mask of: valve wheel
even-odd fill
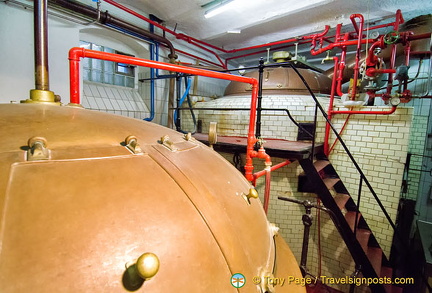
[[[395,31],[392,31],[388,33],[384,36],[384,43],[387,44],[394,44],[400,39],[400,35],[399,32]]]

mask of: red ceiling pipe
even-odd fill
[[[254,150],[254,146],[257,141],[255,134],[256,107],[258,94],[258,83],[257,79],[213,71],[177,65],[122,55],[85,49],[83,48],[75,47],[69,50],[70,76],[70,102],[73,104],[80,104],[80,97],[79,80],[80,82],[79,65],[80,59],[85,57],[117,62],[146,67],[155,68],[163,70],[171,71],[222,79],[252,84],[252,91],[250,117],[247,141],[246,164],[245,168],[246,172],[245,176],[249,181],[253,181],[253,157],[265,159],[266,164],[271,164],[270,158],[262,147],[258,152]]]
[[[246,57],[267,52],[267,50],[259,50],[261,51],[257,51],[245,54],[234,56],[230,57],[225,59],[225,63],[226,67],[228,65],[228,61],[239,58]],[[294,46],[294,44],[290,44],[288,45],[272,48],[272,51],[275,51],[290,47]],[[296,42],[300,45],[312,42],[310,40],[306,40],[308,41]]]
[[[154,21],[153,21],[146,17],[112,0],[106,0],[104,1],[108,3],[135,16],[171,34],[175,36],[176,38],[185,40],[189,42],[192,40],[196,41],[196,42],[200,43],[202,42],[198,40],[184,35],[185,34],[179,34],[165,27]],[[204,50],[213,54],[220,62],[222,67],[225,68],[224,62],[221,59],[215,52],[209,49],[197,44],[193,44],[196,46]],[[208,46],[212,46],[209,44],[204,43],[204,45]]]
[[[227,50],[226,53],[233,53],[241,51],[250,50],[264,47],[268,47],[292,42],[297,42],[300,40],[304,40],[318,38],[324,36],[329,31],[330,27],[331,26],[325,25],[325,30],[321,33],[302,37],[287,39],[285,40],[268,43],[247,47],[237,49]]]
[[[221,65],[220,64],[207,60],[203,58],[178,49],[176,49],[176,53],[179,53],[202,61],[212,65],[226,69],[228,69]]]
[[[181,33],[176,33],[176,32],[165,27],[134,11],[112,0],[104,0],[108,3],[137,17],[173,35],[178,39],[180,39],[192,44],[199,46],[198,43],[222,52],[225,53],[233,53],[241,51],[250,50],[265,47],[277,45],[296,41],[308,39],[317,38],[324,36],[330,30],[330,26],[326,25],[325,30],[321,33],[308,36],[304,37],[295,38],[274,42],[253,46],[236,49],[228,50],[221,48],[199,40]],[[216,56],[218,55],[215,52],[208,50]]]
[[[351,40],[349,41],[337,42],[329,44],[328,46],[315,50],[311,49],[311,51],[310,51],[312,55],[318,55],[332,49],[336,47],[340,47],[347,46],[356,45],[358,44],[358,40]],[[362,41],[361,39],[361,44],[372,43],[375,41],[371,39],[363,39]]]
[[[325,30],[321,33],[308,36],[301,37],[288,39],[286,40],[269,43],[253,46],[236,49],[228,50],[221,48],[205,42],[199,40],[181,33],[176,33],[175,31],[171,30],[130,9],[112,0],[104,0],[108,3],[137,17],[173,35],[177,38],[185,41],[194,45],[198,43],[203,45],[220,51],[224,53],[232,53],[266,47],[282,44],[293,42],[301,40],[314,39],[323,37],[330,30],[330,26],[326,25]],[[394,27],[394,23],[389,23],[391,24],[386,24],[374,26],[369,28],[371,30],[386,27],[393,25]],[[400,13],[396,15],[399,20],[402,19],[402,24],[403,22],[402,15]],[[218,55],[215,52],[209,51],[213,54],[219,59]],[[226,68],[226,62],[221,66]],[[234,57],[230,59],[241,58],[239,57]],[[328,36],[326,39],[333,38]],[[337,46],[338,45],[333,45],[332,48]],[[324,52],[325,50],[321,51]]]

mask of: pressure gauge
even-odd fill
[[[400,104],[400,98],[398,97],[394,97],[390,98],[390,103],[392,106],[396,106]]]
[[[377,31],[373,31],[375,32],[370,32],[369,37],[371,39],[377,39],[379,36],[379,32]]]

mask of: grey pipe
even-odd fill
[[[102,13],[96,9],[90,6],[84,5],[78,2],[69,0],[48,0],[48,4],[55,6],[60,7],[97,20],[99,18],[98,22],[102,24],[115,26],[130,32],[144,37],[160,43],[165,44],[169,49],[171,53],[167,56],[171,59],[177,59],[174,47],[170,41],[164,37],[155,34],[122,20],[111,15],[106,11]]]
[[[35,89],[38,90],[49,91],[49,78],[48,55],[48,41],[47,8],[47,0],[39,0],[34,2],[34,43],[35,65]]]

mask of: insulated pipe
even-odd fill
[[[174,35],[176,38],[185,40],[190,43],[192,44],[192,40],[198,42],[198,43],[202,43],[202,42],[195,39],[182,34],[177,33],[174,31],[170,30],[156,22],[151,20],[148,18],[112,0],[106,0],[104,1],[114,6],[135,16],[161,29]],[[220,57],[213,51],[207,48],[196,43],[193,43],[196,46],[206,51],[211,53],[217,58],[220,63],[219,67],[220,66],[224,68],[224,63]],[[205,43],[206,47],[210,45]]]
[[[185,41],[196,46],[199,46],[198,43],[203,45],[220,51],[224,53],[233,53],[241,51],[250,50],[265,47],[286,43],[296,41],[303,39],[323,37],[329,30],[331,26],[326,26],[324,32],[306,37],[303,37],[286,40],[269,43],[253,46],[236,49],[231,50],[227,50],[210,44],[184,34],[178,33],[163,26],[158,23],[153,21],[142,15],[112,0],[104,0],[105,2],[110,4],[139,18],[161,29],[165,32],[167,32],[173,35],[177,38]],[[208,51],[211,52],[217,56],[216,52]]]
[[[241,82],[247,83],[252,85],[252,91],[250,111],[250,117],[247,141],[245,176],[250,182],[254,179],[253,174],[253,158],[259,158],[264,159],[267,165],[271,163],[270,157],[262,147],[259,151],[254,151],[254,146],[257,140],[254,134],[256,117],[256,108],[258,92],[258,81],[254,78],[246,77],[202,69],[194,68],[171,64],[122,55],[84,49],[84,48],[75,47],[70,49],[69,53],[70,75],[70,100],[71,104],[80,104],[80,90],[79,86],[80,76],[79,67],[80,58],[92,58],[129,64],[134,65],[184,73]]]
[[[166,44],[170,51],[169,58],[173,58],[176,59],[177,57],[175,53],[175,50],[171,42],[167,39],[163,37],[149,32],[115,17],[106,12],[100,14],[100,18],[99,22],[103,24],[116,26],[131,32],[153,40],[160,43]],[[60,0],[49,0],[49,5],[56,5],[78,13],[97,20],[98,14],[99,14],[97,10],[90,6],[84,5],[74,1]]]
[[[34,2],[34,39],[35,61],[35,90],[49,91],[49,75],[48,52],[48,25],[47,21],[48,17],[47,10],[47,0],[38,0]]]

